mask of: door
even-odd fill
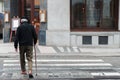
[[[19,0],[19,1],[21,5],[19,6],[21,6],[20,9],[20,17],[24,16],[28,18],[30,23],[32,23],[34,26],[36,30],[37,35],[40,27],[39,11],[40,9],[40,1],[38,0]]]
[[[20,10],[19,8],[20,12],[20,17],[24,16],[28,18],[30,22],[32,22],[34,18],[33,13],[34,15],[34,0],[19,0],[20,5],[19,6]]]
[[[40,0],[34,0],[34,12],[33,17],[34,15],[34,20],[31,22],[34,24],[37,35],[38,35],[40,27],[40,19],[39,15],[40,7]]]

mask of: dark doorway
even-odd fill
[[[30,23],[32,23],[32,26],[33,24],[36,30],[37,35],[38,34],[40,26],[40,19],[39,15],[40,7],[40,0],[19,0],[19,4],[20,2],[19,7],[19,12],[20,14],[19,15],[20,17],[25,16],[28,18]]]

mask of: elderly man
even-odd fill
[[[24,74],[28,74],[26,73],[26,69],[25,64],[26,66],[25,59],[25,54],[28,62],[28,66],[29,72],[28,70],[29,78],[33,78],[32,71],[32,65],[33,51],[33,44],[34,46],[37,42],[37,37],[34,27],[30,24],[29,24],[27,19],[24,17],[21,19],[21,24],[17,29],[17,30],[14,43],[15,50],[17,51],[18,47],[18,42],[19,44],[20,58],[21,71],[23,71],[20,73]]]

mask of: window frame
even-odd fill
[[[119,9],[118,11],[119,7],[118,9],[119,4],[119,0],[114,0],[115,4],[114,2],[115,6],[114,4],[115,9],[114,13],[115,11],[114,16],[115,14],[114,20],[114,24],[113,28],[104,28],[104,25],[103,28],[99,27],[95,26],[97,27],[92,28],[88,28],[88,26],[85,26],[87,25],[86,21],[87,23],[86,18],[86,11],[85,13],[84,17],[85,15],[85,23],[83,24],[84,26],[81,27],[83,28],[72,28],[75,27],[71,25],[75,24],[72,20],[72,10],[73,12],[72,5],[72,0],[70,0],[70,28],[71,32],[74,31],[118,31],[118,13]],[[85,9],[86,7],[86,0],[85,1]],[[103,18],[102,15],[104,14],[99,15]],[[103,5],[99,6],[102,7],[102,6]],[[103,1],[104,0],[102,0],[102,1]],[[102,10],[103,12],[103,9]]]

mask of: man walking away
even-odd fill
[[[20,58],[21,72],[21,74],[27,74],[26,71],[26,67],[25,64],[26,66],[25,60],[25,56],[28,62],[28,70],[29,78],[33,78],[32,71],[32,66],[33,62],[32,64],[33,52],[33,45],[36,45],[37,41],[37,37],[34,27],[30,24],[29,24],[27,19],[24,17],[21,19],[21,24],[17,29],[17,30],[14,43],[15,50],[17,51],[18,47],[18,42],[19,44]]]

